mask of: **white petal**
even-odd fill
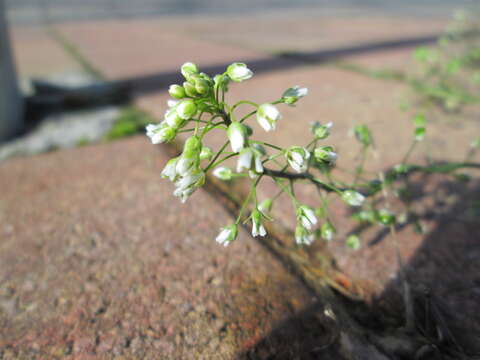
[[[274,121],[276,121],[280,119],[281,117],[281,115],[277,108],[275,106],[268,104],[266,106],[265,104],[264,110],[266,117]]]
[[[231,145],[233,152],[238,152],[243,149],[244,145],[244,136],[239,132],[235,131],[232,135],[230,141],[231,139]]]
[[[267,233],[262,223],[259,228],[259,235],[263,237],[263,235],[264,237]]]
[[[305,207],[303,210],[304,213],[307,218],[311,223],[315,225],[317,223],[317,219],[313,210]]]
[[[263,173],[264,169],[260,157],[256,156],[255,159],[255,171],[258,173]]]
[[[265,131],[269,132],[269,131],[274,129],[275,128],[274,124],[272,124],[264,117],[259,117],[257,118],[260,125]]]
[[[290,154],[291,158],[292,156],[293,161],[299,164],[302,164],[304,161],[304,159],[302,155],[295,151],[292,151]]]
[[[176,106],[179,102],[180,101],[177,101],[169,99],[167,102],[168,107],[172,108],[172,107]]]
[[[256,237],[258,234],[258,228],[255,223],[256,222],[252,222],[252,229],[251,233],[253,237]]]
[[[248,151],[243,151],[239,157],[237,163],[237,172],[241,172],[244,168],[245,169],[247,170],[251,168],[252,154],[252,152],[247,150]]]
[[[312,226],[312,224],[306,217],[302,216],[301,219],[302,224],[306,229],[311,230]]]
[[[297,91],[297,96],[299,97],[303,97],[307,95],[308,93],[308,88],[299,88]]]
[[[302,172],[302,170],[301,166],[297,163],[293,161],[289,161],[290,166],[297,172],[300,173]]]
[[[221,244],[223,244],[225,245],[229,243],[225,241],[228,239],[228,238],[230,234],[230,230],[228,229],[223,229],[218,235],[216,238],[216,241]]]

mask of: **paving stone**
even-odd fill
[[[210,65],[213,63],[239,60],[246,61],[262,56],[255,52],[237,48],[233,45],[223,44],[219,45],[205,40],[198,40],[193,37],[171,31],[168,26],[168,22],[161,18],[147,20],[117,21],[103,21],[80,23],[69,23],[56,26],[81,52],[85,57],[109,79],[128,78],[178,70],[185,61],[193,61],[200,65]]]
[[[206,23],[201,21],[192,21],[187,25],[183,19],[166,20],[162,22],[153,21],[144,25],[134,22],[124,25],[114,22],[105,25],[105,30],[96,29],[98,36],[93,37],[82,33],[85,25],[71,25],[61,28],[99,68],[111,77],[119,78],[150,71],[177,68],[189,55],[200,56],[191,43],[176,41],[177,37],[206,41],[211,38],[217,47],[226,46],[225,51],[201,55],[199,65],[208,65],[208,61],[218,64],[226,60],[258,59],[260,51],[273,52],[290,47],[296,51],[328,49],[334,44],[344,45],[398,38],[398,27],[405,25],[408,37],[423,36],[438,32],[443,28],[446,19],[419,21],[401,19],[330,19],[312,17],[308,18],[270,19],[249,20],[233,18]],[[400,110],[400,104],[405,101],[414,102],[415,96],[403,83],[368,78],[363,75],[328,66],[308,65],[298,61],[278,68],[274,73],[260,72],[252,79],[240,84],[233,84],[228,98],[231,102],[247,98],[260,103],[278,98],[286,88],[296,84],[309,87],[309,95],[300,101],[296,108],[280,107],[284,118],[279,122],[277,131],[266,134],[253,122],[257,138],[281,145],[306,144],[310,138],[309,125],[312,121],[334,122],[333,134],[324,144],[333,144],[340,155],[338,165],[343,169],[353,169],[360,148],[349,132],[355,124],[367,124],[373,131],[379,156],[366,167],[374,174],[397,163],[410,145],[413,128],[410,120],[414,113]],[[349,275],[368,282],[373,279],[371,286],[378,292],[394,277],[398,270],[391,242],[382,242],[374,246],[365,247],[360,253],[353,253],[345,248],[343,241],[354,225],[344,220],[350,211],[340,203],[332,206],[333,217],[338,221],[337,241],[328,245],[343,270]],[[428,129],[428,150],[432,159],[447,160],[458,160],[458,148],[466,149],[473,133],[478,132],[474,118],[478,115],[477,109],[467,109],[464,113],[449,115],[434,111],[428,121],[436,124]],[[386,48],[381,50],[359,52],[341,59],[371,67],[396,68],[411,67],[411,53],[416,45],[409,48]],[[164,91],[137,98],[137,105],[161,119],[166,107],[168,96]],[[401,251],[407,260],[421,244],[422,237],[408,230],[401,234]],[[276,213],[281,223],[291,228],[294,224],[294,211],[288,199],[281,198]],[[146,55],[152,48],[152,37],[156,44],[160,28],[165,29],[162,33],[163,45],[162,61],[153,60],[161,53]],[[316,190],[309,188],[299,189],[297,193],[301,200],[316,206]],[[114,40],[117,33],[128,34],[129,39],[136,39],[134,52],[130,51],[130,45],[122,47]],[[275,190],[271,183],[260,188],[258,193],[261,198],[273,195]],[[224,143],[224,137],[215,135],[208,142],[216,149]],[[316,244],[311,252],[325,251],[325,244]],[[291,30],[304,40],[296,42],[288,34]],[[375,233],[364,234],[366,243],[375,237]],[[232,44],[240,44],[244,48],[230,51]],[[302,36],[310,31],[317,34],[316,38]],[[241,28],[250,29],[245,35],[238,35]],[[264,46],[270,39],[275,39],[270,48]],[[109,57],[114,55],[125,54],[114,61]],[[234,190],[245,193],[246,189],[239,186]],[[116,43],[114,52],[108,49],[112,43]],[[420,155],[414,154],[412,159],[421,160]],[[106,49],[96,54],[94,49]],[[272,65],[277,64],[276,59],[271,58]],[[219,28],[226,31],[215,32]],[[462,121],[456,121],[461,115]]]
[[[23,90],[27,92],[31,91],[29,81],[33,78],[58,78],[66,75],[70,76],[83,72],[81,67],[65,50],[57,41],[53,39],[47,28],[40,26],[11,26],[10,31],[11,41],[16,63],[18,74],[21,81]]]
[[[0,349],[16,358],[92,358],[100,356],[106,358],[229,359],[253,345],[278,323],[310,303],[311,297],[300,282],[291,276],[273,256],[241,230],[237,241],[226,249],[213,241],[219,228],[232,221],[221,206],[206,192],[198,190],[184,206],[172,194],[172,185],[158,176],[167,158],[163,147],[151,146],[145,137],[135,137],[124,141],[69,150],[37,156],[8,160],[0,165],[2,196],[0,202],[1,245],[0,258]]]

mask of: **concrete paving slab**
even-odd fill
[[[257,342],[276,324],[310,303],[311,297],[302,284],[288,273],[275,258],[241,230],[237,241],[226,249],[214,241],[219,228],[232,221],[221,206],[201,189],[183,206],[172,194],[172,185],[160,179],[159,174],[167,158],[163,147],[152,146],[144,136],[127,140],[30,157],[8,160],[0,165],[2,196],[0,202],[0,235],[2,239],[0,255],[0,352],[4,359],[33,358],[53,359],[57,358],[192,359],[231,359]]]

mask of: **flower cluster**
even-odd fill
[[[238,227],[242,221],[251,223],[251,233],[253,237],[267,235],[265,221],[273,220],[270,214],[274,202],[278,196],[266,199],[260,203],[257,197],[257,187],[264,177],[272,177],[282,193],[286,193],[292,198],[296,213],[297,224],[295,232],[296,243],[300,245],[309,245],[314,241],[318,231],[325,240],[331,240],[335,231],[333,226],[327,218],[318,230],[314,229],[319,223],[316,214],[319,210],[299,203],[293,192],[294,180],[308,180],[316,186],[337,194],[351,206],[359,206],[363,201],[363,195],[352,189],[339,189],[336,184],[327,179],[328,183],[312,174],[312,170],[320,169],[320,173],[325,173],[335,166],[337,155],[332,146],[319,146],[318,142],[328,138],[332,127],[332,123],[323,124],[315,123],[312,128],[313,140],[306,146],[295,145],[286,148],[253,139],[253,129],[245,123],[250,118],[255,118],[260,128],[267,132],[275,130],[282,117],[277,105],[282,103],[292,107],[303,97],[308,94],[308,90],[299,86],[290,87],[277,100],[266,103],[257,104],[251,101],[240,101],[233,105],[229,105],[223,100],[231,82],[240,83],[251,78],[254,74],[244,63],[234,63],[228,66],[225,72],[212,77],[200,71],[197,65],[187,62],[180,68],[185,81],[181,84],[174,84],[169,87],[170,99],[163,120],[158,124],[148,124],[145,130],[153,145],[171,141],[180,133],[193,132],[185,141],[182,153],[167,162],[161,175],[174,183],[175,187],[174,194],[184,202],[199,188],[204,184],[207,173],[211,170],[214,176],[225,181],[230,181],[238,177],[246,177],[251,179],[251,189],[234,223],[222,228],[215,241],[226,246],[236,239],[239,231]],[[227,142],[219,149],[215,151],[203,145],[208,133],[215,129],[224,131]],[[235,110],[241,105],[253,107],[253,111],[241,118],[237,118]],[[222,163],[231,158],[236,158],[236,172]],[[280,168],[272,170],[272,165]],[[266,149],[276,152],[270,154]],[[288,168],[294,169],[291,173]]]

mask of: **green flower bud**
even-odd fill
[[[200,154],[200,160],[209,160],[211,159],[213,155],[213,150],[212,152],[211,148],[203,146],[201,151]]]
[[[358,141],[364,145],[364,146],[368,146],[372,144],[373,143],[373,139],[371,133],[369,129],[366,125],[358,125],[354,127],[354,133]]]
[[[325,146],[317,148],[314,151],[314,156],[317,161],[322,163],[333,164],[335,163],[338,156],[334,151],[334,149],[330,146]]]
[[[183,85],[183,87],[187,96],[192,97],[196,97],[199,95],[197,91],[196,90],[195,85],[188,82],[184,82]]]
[[[197,107],[194,101],[190,99],[188,100],[184,100],[179,103],[176,107],[176,111],[179,117],[183,119],[187,120],[193,117],[197,112]]]
[[[190,62],[189,62],[182,64],[181,71],[182,75],[188,80],[189,79],[191,75],[196,74],[199,72],[198,66]]]
[[[307,95],[308,93],[308,89],[306,88],[300,88],[299,86],[295,86],[293,87],[288,89],[283,93],[282,98],[283,102],[289,105],[293,105],[295,103],[301,98]]]
[[[426,119],[424,115],[422,114],[416,114],[413,120],[415,126],[418,127],[425,127],[426,125]]]
[[[355,234],[352,234],[347,237],[346,244],[350,249],[354,250],[358,250],[361,246],[361,242],[359,237]]]
[[[316,122],[312,127],[312,132],[317,140],[322,140],[326,138],[330,135],[330,130],[333,126],[332,122],[330,122],[324,125],[319,124],[321,123]]]
[[[224,91],[228,91],[228,86],[230,79],[228,76],[224,76],[219,74],[214,77],[214,89],[216,90],[217,88],[222,90]]]
[[[424,127],[419,127],[415,128],[415,133],[414,131],[415,136],[415,140],[418,141],[422,141],[424,139],[426,132],[426,128]]]
[[[222,167],[218,167],[213,171],[213,175],[218,178],[224,181],[228,181],[232,179],[233,177],[233,173],[231,169],[227,167],[223,166]]]
[[[361,211],[354,213],[352,216],[352,218],[360,222],[369,223],[375,223],[377,218],[377,214],[376,211]]]
[[[210,89],[210,85],[209,82],[203,79],[200,79],[195,81],[195,89],[199,94],[203,95],[208,93]]]
[[[383,225],[387,226],[392,225],[396,222],[396,218],[394,214],[388,210],[384,209],[381,209],[377,214],[378,222]]]
[[[169,91],[168,89],[170,96],[171,96],[176,99],[181,99],[185,97],[186,95],[185,89],[182,86],[175,84],[171,85],[170,84]]]
[[[195,158],[199,157],[202,148],[202,144],[200,139],[196,136],[191,136],[193,137],[188,138],[185,143],[183,148],[182,157],[187,158]]]

